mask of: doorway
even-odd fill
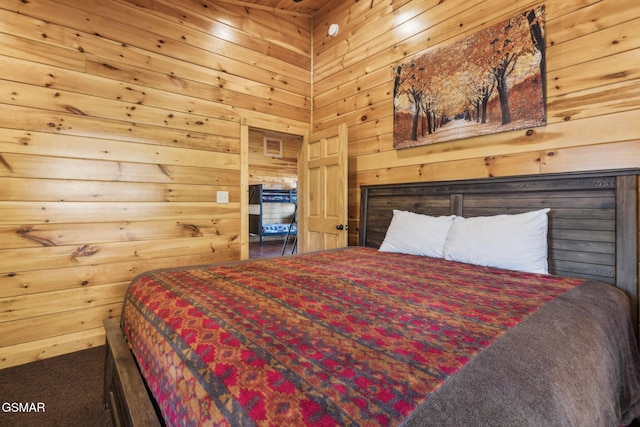
[[[298,158],[302,138],[298,136],[251,128],[249,128],[249,258],[261,258],[293,254],[297,252]]]
[[[241,201],[242,251],[242,259],[288,255],[297,251],[297,226],[298,158],[303,138],[307,132],[307,128],[297,128],[289,125],[245,119],[241,127],[241,147],[243,160],[241,167],[241,182],[243,197]],[[259,194],[270,193],[260,200]],[[277,198],[268,200],[274,193]]]

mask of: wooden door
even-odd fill
[[[299,161],[299,226],[298,230],[299,252],[306,252],[344,247],[348,245],[347,166],[347,129],[346,124],[342,124],[337,127],[325,130],[309,135],[304,138]]]

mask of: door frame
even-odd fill
[[[251,128],[281,133],[303,138],[309,134],[310,130],[310,125],[305,123],[292,121],[281,122],[281,118],[274,117],[264,118],[252,117],[243,117],[240,122],[240,228],[240,258],[244,260],[249,258],[249,131]]]

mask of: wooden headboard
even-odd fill
[[[452,181],[366,186],[361,187],[359,242],[360,246],[380,247],[392,217],[392,209],[398,209],[436,216],[453,214],[468,217],[518,213],[549,207],[548,257],[549,271],[553,274],[593,279],[612,284],[623,290],[630,298],[633,324],[638,332],[638,179],[639,169],[557,174]]]

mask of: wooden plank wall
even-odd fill
[[[635,0],[547,0],[548,123],[545,127],[398,151],[392,149],[392,68],[431,47],[456,39],[541,3],[523,0],[440,1],[378,0],[357,3],[332,0],[313,19],[303,16],[211,0],[0,0],[0,225],[0,368],[103,343],[102,318],[118,315],[123,290],[134,275],[149,268],[239,258],[241,180],[239,133],[242,120],[323,129],[346,121],[349,127],[350,243],[357,242],[359,185],[640,166],[640,63],[640,3]],[[222,189],[230,192],[230,205],[216,205],[214,194]],[[333,21],[342,27],[336,39],[326,36],[326,30]]]
[[[354,2],[331,1],[314,19],[314,38],[313,126],[316,131],[347,121],[349,129],[349,191],[350,243],[357,243],[359,185],[425,181],[615,168],[640,167],[640,3],[636,0],[586,0],[508,1],[504,0],[452,1],[411,1],[407,0]],[[405,62],[435,46],[440,46],[539,5],[546,6],[546,22],[548,117],[545,127],[486,136],[403,150],[393,150],[392,94],[394,66]],[[327,36],[327,28],[332,23],[340,24],[340,31],[335,39]]]
[[[222,3],[191,0],[0,0],[0,249],[0,368],[11,366],[104,343],[102,320],[119,314],[126,285],[137,273],[153,268],[239,259],[240,255],[240,123],[245,117],[308,126],[310,118],[310,17],[278,14]],[[230,191],[230,204],[216,205],[216,191]]]

